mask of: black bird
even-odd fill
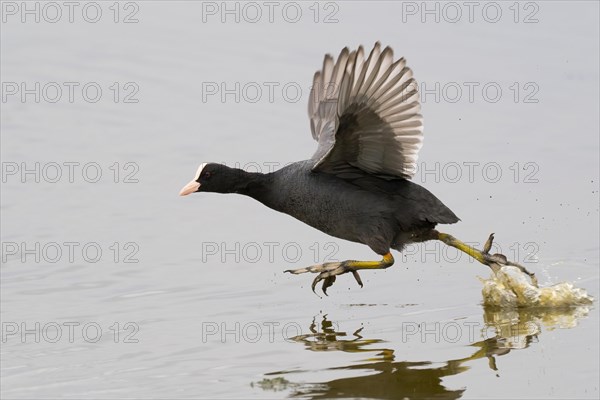
[[[450,224],[460,221],[458,217],[428,190],[409,180],[415,172],[418,152],[423,142],[423,124],[416,81],[404,58],[395,61],[390,46],[382,50],[377,42],[366,59],[362,45],[355,52],[344,48],[335,61],[329,54],[325,56],[322,69],[315,73],[308,106],[312,136],[319,144],[311,159],[294,163],[272,173],[252,173],[214,163],[201,164],[193,180],[180,191],[181,196],[196,192],[237,193],[249,196],[275,210],[288,214],[313,227],[335,237],[368,245],[375,252],[383,257],[381,261],[355,261],[331,262],[288,271],[295,274],[310,272],[318,273],[312,285],[313,291],[317,283],[323,279],[323,291],[333,284],[337,275],[351,272],[362,288],[358,269],[388,269],[395,261],[389,249],[401,251],[406,244],[435,239],[457,248],[487,265],[508,263],[502,255],[488,255],[493,235],[488,239],[484,251],[480,251],[434,229],[437,224]]]

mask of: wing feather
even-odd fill
[[[365,60],[363,46],[351,52],[345,47],[335,61],[329,54],[325,56],[322,69],[315,73],[308,108],[312,135],[318,142],[318,148],[313,157],[315,163],[312,170],[327,173],[342,173],[344,165],[355,167],[367,172],[390,178],[398,177],[409,178],[414,174],[418,155],[423,139],[423,121],[420,111],[418,88],[411,69],[407,67],[404,57],[394,62],[392,49],[387,47],[382,50],[377,42]]]

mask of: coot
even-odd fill
[[[448,235],[435,230],[436,224],[450,224],[460,221],[458,217],[428,190],[409,180],[415,172],[418,152],[423,143],[423,120],[420,110],[418,86],[404,58],[394,61],[392,49],[376,43],[366,59],[362,45],[355,52],[344,48],[335,61],[329,54],[325,56],[322,69],[315,73],[308,106],[312,136],[318,143],[317,150],[310,159],[294,163],[272,173],[252,173],[215,163],[201,163],[192,181],[180,191],[181,196],[196,192],[237,193],[252,197],[270,208],[289,215],[334,237],[365,244],[382,257],[381,261],[356,261],[331,262],[288,271],[294,274],[309,272],[318,273],[312,284],[313,292],[318,281],[323,281],[323,292],[334,283],[337,275],[350,272],[362,288],[358,270],[389,268],[395,261],[389,249],[401,251],[406,244],[436,239],[457,248],[487,265],[508,262],[502,256],[488,254],[493,234],[489,239],[484,251],[477,250]]]

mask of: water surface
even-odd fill
[[[284,275],[283,270],[335,259],[373,259],[368,247],[332,238],[247,198],[213,195],[176,196],[201,162],[215,161],[262,170],[310,157],[315,149],[306,114],[309,84],[325,53],[380,40],[405,57],[428,92],[423,99],[426,138],[415,180],[437,194],[463,221],[443,230],[478,246],[494,231],[499,251],[533,269],[543,286],[569,280],[598,299],[599,235],[598,2],[535,2],[534,8],[521,8],[516,24],[510,3],[501,3],[502,18],[490,23],[480,14],[453,24],[441,13],[439,22],[394,2],[341,2],[321,9],[316,22],[312,3],[297,3],[303,16],[294,24],[276,12],[273,22],[241,14],[240,22],[205,7],[221,3],[151,1],[122,8],[115,24],[112,3],[101,2],[102,20],[92,24],[76,13],[74,22],[38,23],[9,15],[1,28],[2,82],[34,84],[77,82],[72,103],[66,93],[55,103],[52,84],[36,103],[34,95],[7,95],[1,114],[2,199],[2,398],[96,398],[597,398],[599,362],[598,312],[595,305],[561,310],[496,310],[482,307],[481,278],[489,278],[490,270],[435,242],[411,247],[386,271],[361,274],[366,287],[359,289],[351,277],[340,277],[325,299],[310,293],[311,277]],[[103,91],[96,103],[79,90],[90,82]],[[41,172],[21,176],[21,168],[34,169],[37,162]],[[122,23],[133,11],[138,23]],[[54,182],[55,162],[63,175]],[[72,260],[65,243],[75,243]],[[71,183],[67,165],[76,167]],[[537,22],[523,20],[534,11]]]

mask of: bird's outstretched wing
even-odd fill
[[[335,62],[329,54],[325,56],[322,70],[315,72],[308,108],[313,138],[318,141],[318,148],[312,159],[316,162],[312,171],[334,173],[344,169],[344,165],[352,166],[369,173],[383,176],[409,178],[415,173],[417,157],[423,141],[423,126],[417,84],[403,57],[394,62],[392,48],[386,47],[382,52],[378,41],[365,61],[363,46],[351,52],[345,47]]]

